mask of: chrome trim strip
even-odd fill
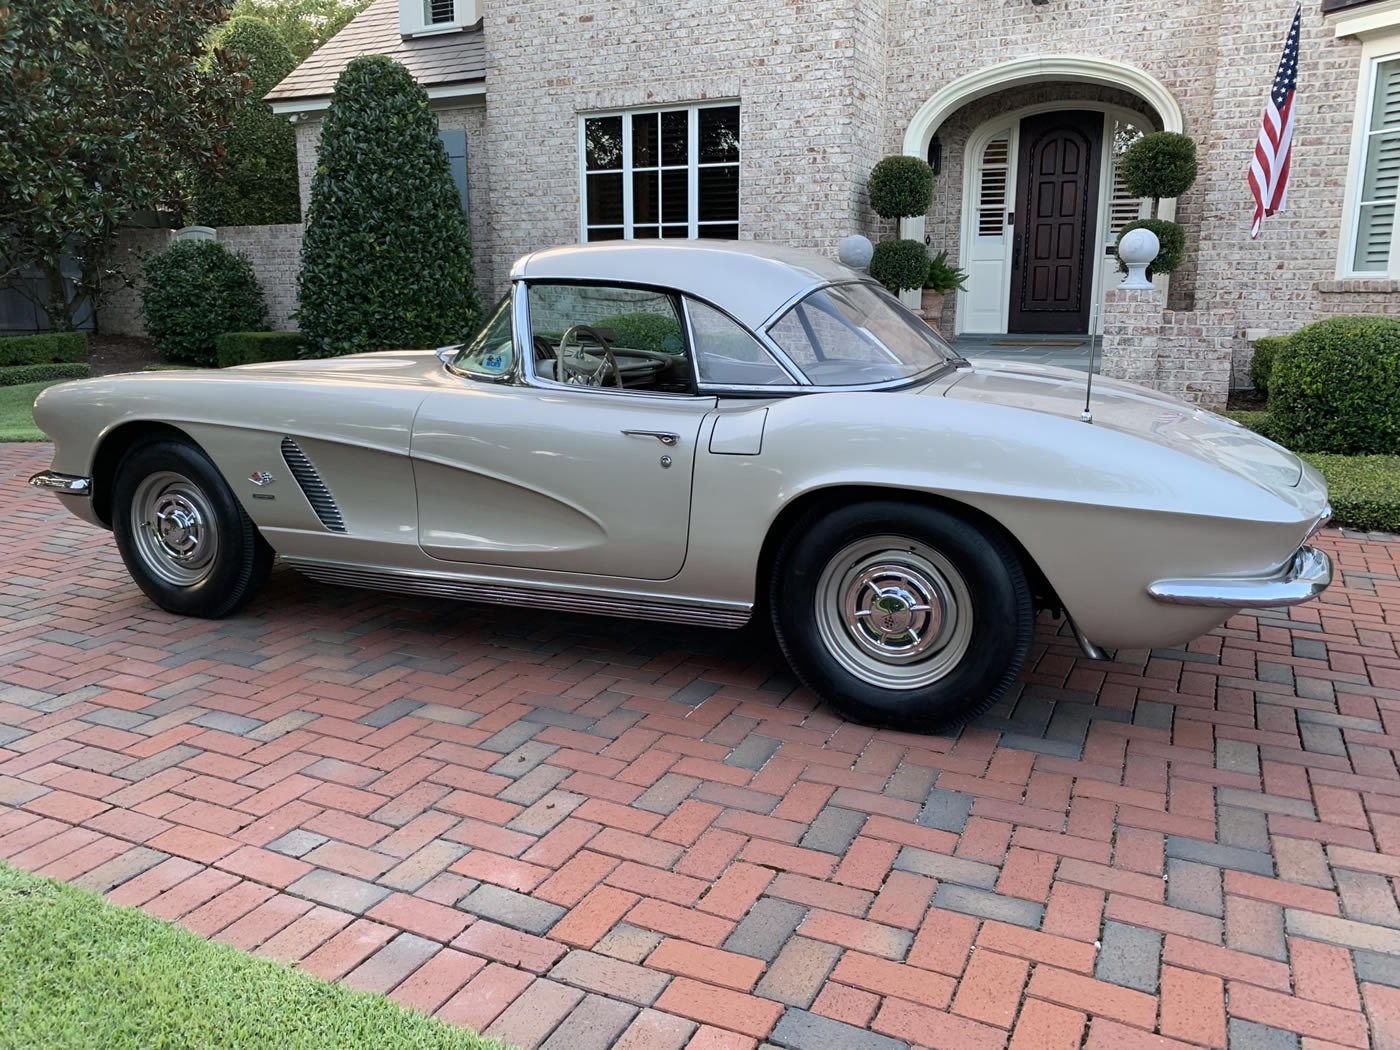
[[[33,475],[28,482],[30,486],[61,494],[87,497],[91,495],[91,479],[87,477],[71,475],[46,470]]]
[[[518,581],[505,585],[424,571],[386,567],[367,567],[283,557],[284,561],[309,577],[327,583],[401,593],[592,614],[726,628],[739,628],[749,621],[753,607],[747,604],[705,604],[636,596],[611,596],[520,585]]]
[[[1333,515],[1333,509],[1329,501],[1324,507],[1318,518],[1313,524],[1304,540],[1305,543],[1330,523]]]
[[[1158,581],[1149,585],[1146,592],[1155,600],[1170,604],[1223,607],[1242,609],[1294,605],[1310,600],[1323,592],[1332,580],[1331,562],[1326,552],[1305,545],[1301,547],[1281,570],[1267,577],[1176,579]]]

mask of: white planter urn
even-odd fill
[[[1146,267],[1159,255],[1160,245],[1158,237],[1150,229],[1143,227],[1136,227],[1119,236],[1117,243],[1117,254],[1127,268],[1127,275],[1118,287],[1133,289],[1151,289],[1153,285],[1146,273]]]

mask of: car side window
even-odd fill
[[[748,331],[720,311],[693,299],[686,299],[686,307],[690,318],[699,382],[733,386],[795,385],[796,381]]]
[[[694,393],[694,384],[676,299],[671,294],[653,290],[592,284],[546,283],[527,286],[535,377],[548,381],[622,392]]]
[[[497,305],[481,328],[458,352],[452,361],[454,367],[476,378],[496,380],[510,375],[515,363],[511,299],[508,293]]]

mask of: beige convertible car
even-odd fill
[[[767,246],[703,242],[620,242],[543,251],[518,261],[509,291],[469,342],[453,347],[194,371],[139,373],[62,384],[40,394],[34,418],[56,444],[52,468],[31,479],[83,519],[111,530],[133,579],[163,609],[201,617],[227,616],[257,592],[276,556],[317,580],[442,597],[725,627],[740,627],[762,608],[800,679],[852,718],[921,731],[981,712],[1010,687],[1028,652],[1036,609],[1064,612],[1084,652],[1183,644],[1244,608],[1300,603],[1322,592],[1332,575],[1326,555],[1305,544],[1330,515],[1321,475],[1284,449],[1220,417],[1136,386],[1098,379],[1087,424],[1082,373],[964,359],[870,278],[817,256]]]

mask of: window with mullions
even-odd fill
[[[583,168],[581,189],[584,239],[591,241],[631,238],[641,239],[698,237],[732,239],[738,237],[740,133],[739,106],[700,106],[583,117]]]

